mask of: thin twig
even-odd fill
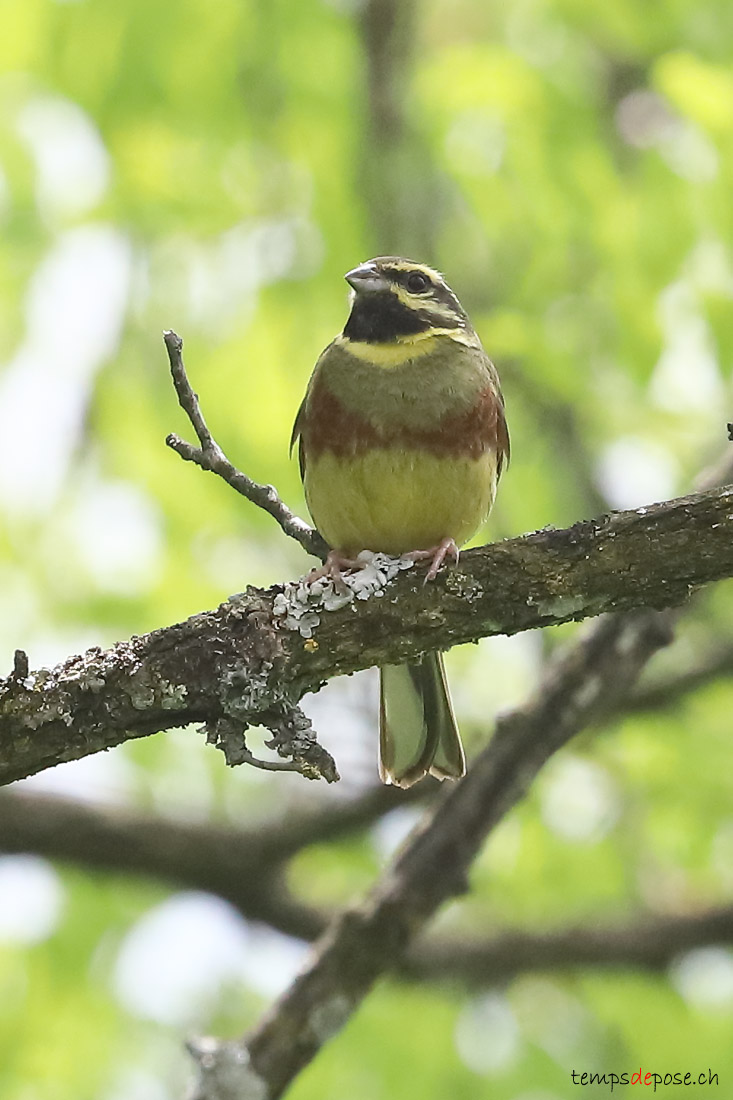
[[[261,715],[261,721],[274,735],[266,743],[267,747],[275,750],[282,759],[269,761],[256,758],[245,743],[245,728],[240,720],[224,717],[208,722],[204,726],[207,742],[216,746],[223,752],[228,765],[232,767],[247,764],[267,771],[295,771],[311,779],[325,778],[328,783],[340,779],[332,755],[318,743],[310,721],[298,706],[280,704]]]
[[[262,770],[271,771],[284,771],[299,772],[302,770],[295,761],[281,761],[265,760],[254,756],[249,749],[244,749],[242,753],[242,762]]]
[[[166,437],[166,444],[182,458],[218,475],[240,494],[273,517],[286,535],[294,539],[309,553],[323,560],[329,550],[320,534],[287,508],[272,485],[263,485],[252,480],[231,463],[213,437],[202,414],[197,394],[193,390],[188,379],[182,356],[183,339],[172,331],[167,329],[163,335],[174,385],[180,403],[195,431],[201,447],[195,447],[172,432]]]

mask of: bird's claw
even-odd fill
[[[404,557],[414,561],[430,560],[431,564],[425,577],[424,583],[434,580],[437,576],[446,558],[450,556],[456,565],[459,560],[459,549],[453,538],[447,537],[435,546],[425,550],[417,550],[406,553]]]
[[[335,588],[342,591],[347,588],[342,575],[343,571],[352,571],[364,568],[366,563],[353,558],[349,558],[338,551],[331,550],[322,565],[312,568],[305,578],[306,584],[312,584],[322,578],[329,578],[333,583]]]

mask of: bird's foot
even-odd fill
[[[431,565],[426,575],[424,583],[434,580],[437,576],[446,557],[450,556],[457,565],[459,558],[459,549],[453,538],[446,537],[437,545],[425,550],[417,550],[406,553],[402,556],[414,561],[431,560]]]
[[[331,550],[328,554],[324,563],[317,567],[312,568],[305,578],[308,585],[322,578],[331,579],[336,589],[346,589],[342,574],[345,571],[352,571],[364,568],[366,563],[357,559],[348,557],[336,550]]]

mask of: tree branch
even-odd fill
[[[595,716],[632,685],[649,656],[670,640],[669,615],[644,612],[605,617],[585,631],[581,640],[550,664],[538,689],[527,704],[500,719],[493,739],[474,762],[464,780],[449,790],[430,819],[419,828],[363,902],[346,910],[328,929],[314,949],[310,963],[247,1039],[208,1048],[206,1061],[199,1061],[198,1100],[211,1099],[220,1070],[237,1052],[250,1080],[257,1077],[263,1094],[275,1100],[328,1039],[340,1029],[380,975],[395,968],[406,948],[444,901],[467,890],[467,871],[487,834],[519,800],[546,760]]]
[[[658,677],[641,684],[637,688],[620,706],[624,713],[641,713],[674,706],[684,696],[716,680],[733,674],[733,643],[728,642],[706,653],[693,663],[663,677]]]
[[[175,886],[212,892],[230,902],[246,919],[264,922],[282,933],[309,941],[322,933],[332,915],[296,900],[284,884],[282,867],[302,846],[336,837],[368,823],[398,803],[403,792],[381,786],[352,801],[246,827],[230,827],[170,820],[126,810],[89,806],[61,796],[14,791],[0,793],[0,850],[4,853],[28,852],[83,867],[115,873],[149,876]],[[412,980],[445,980],[482,988],[526,972],[591,967],[665,968],[680,952],[714,943],[733,943],[733,905],[724,905],[692,914],[666,915],[634,914],[622,922],[607,925],[600,921],[543,932],[509,930],[478,939],[424,936],[398,964],[397,975]]]
[[[284,862],[300,848],[294,830],[301,826],[305,845],[309,835],[317,839],[329,816],[318,822],[313,815],[294,815],[291,829],[265,826],[247,829],[170,820],[121,809],[83,805],[76,801],[47,794],[7,791],[0,793],[0,850],[4,853],[30,852],[52,859],[114,873],[149,877],[185,888],[207,891],[226,899],[248,919],[266,922],[286,934],[310,941],[323,930],[327,915],[296,900],[285,884],[280,870]]]
[[[310,941],[322,932],[332,915],[297,900],[285,884],[283,866],[304,847],[351,833],[405,802],[404,791],[379,785],[349,802],[333,802],[316,810],[298,811],[237,827],[169,819],[119,807],[91,806],[69,798],[22,790],[0,791],[0,851],[4,853],[30,853],[91,869],[150,878],[179,887],[210,892],[232,903],[247,919],[265,922],[282,933]],[[407,800],[415,801],[422,792],[416,787]]]
[[[182,358],[183,339],[168,329],[163,335],[174,385],[180,404],[196,432],[201,447],[193,446],[172,433],[167,436],[165,443],[185,460],[194,463],[204,470],[215,473],[249,501],[267,512],[274,518],[285,534],[294,539],[309,553],[324,560],[328,548],[319,533],[289,510],[279,497],[274,487],[257,483],[231,464],[211,434],[201,411],[198,397],[190,385]]]
[[[565,530],[550,529],[467,552],[456,566],[427,588],[417,567],[400,571],[388,588],[389,599],[363,599],[361,573],[354,576],[351,603],[329,602],[334,592],[306,590],[307,614],[302,618],[304,586],[249,591],[179,624],[122,642],[105,651],[95,647],[51,669],[0,681],[0,784],[26,776],[65,760],[78,758],[130,739],[188,723],[226,721],[228,730],[262,724],[272,730],[276,751],[297,761],[303,775],[336,778],[334,762],[316,741],[297,708],[298,699],[333,676],[384,663],[398,663],[422,653],[496,634],[508,634],[620,610],[678,605],[694,588],[733,575],[733,489],[725,488],[584,522]],[[286,626],[306,623],[308,637]],[[379,586],[380,570],[371,570]]]
[[[508,980],[523,972],[595,967],[662,970],[682,953],[703,946],[733,942],[733,905],[725,905],[691,914],[650,916],[646,914],[615,924],[594,923],[567,927],[542,933],[520,931],[500,933],[486,940],[458,941],[428,939],[407,956],[404,973],[415,978],[456,981],[475,987],[483,987]]]
[[[372,824],[374,820],[398,806],[417,801],[425,789],[435,794],[437,782],[412,789],[408,795],[396,788],[378,785],[348,802],[334,801],[315,809],[297,810],[283,815],[281,806],[271,818],[237,826],[172,819],[122,807],[92,806],[70,798],[18,789],[0,791],[0,849],[4,852],[32,852],[46,857],[110,871],[151,876],[190,888],[210,891],[238,905],[237,891],[244,880],[273,871],[307,846],[336,839]]]

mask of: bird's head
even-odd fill
[[[472,332],[470,322],[458,299],[440,274],[428,266],[397,257],[378,257],[362,264],[347,273],[345,277],[352,289],[351,313],[344,329],[344,336],[349,340],[370,343],[389,343],[412,339],[421,334],[454,334]]]

